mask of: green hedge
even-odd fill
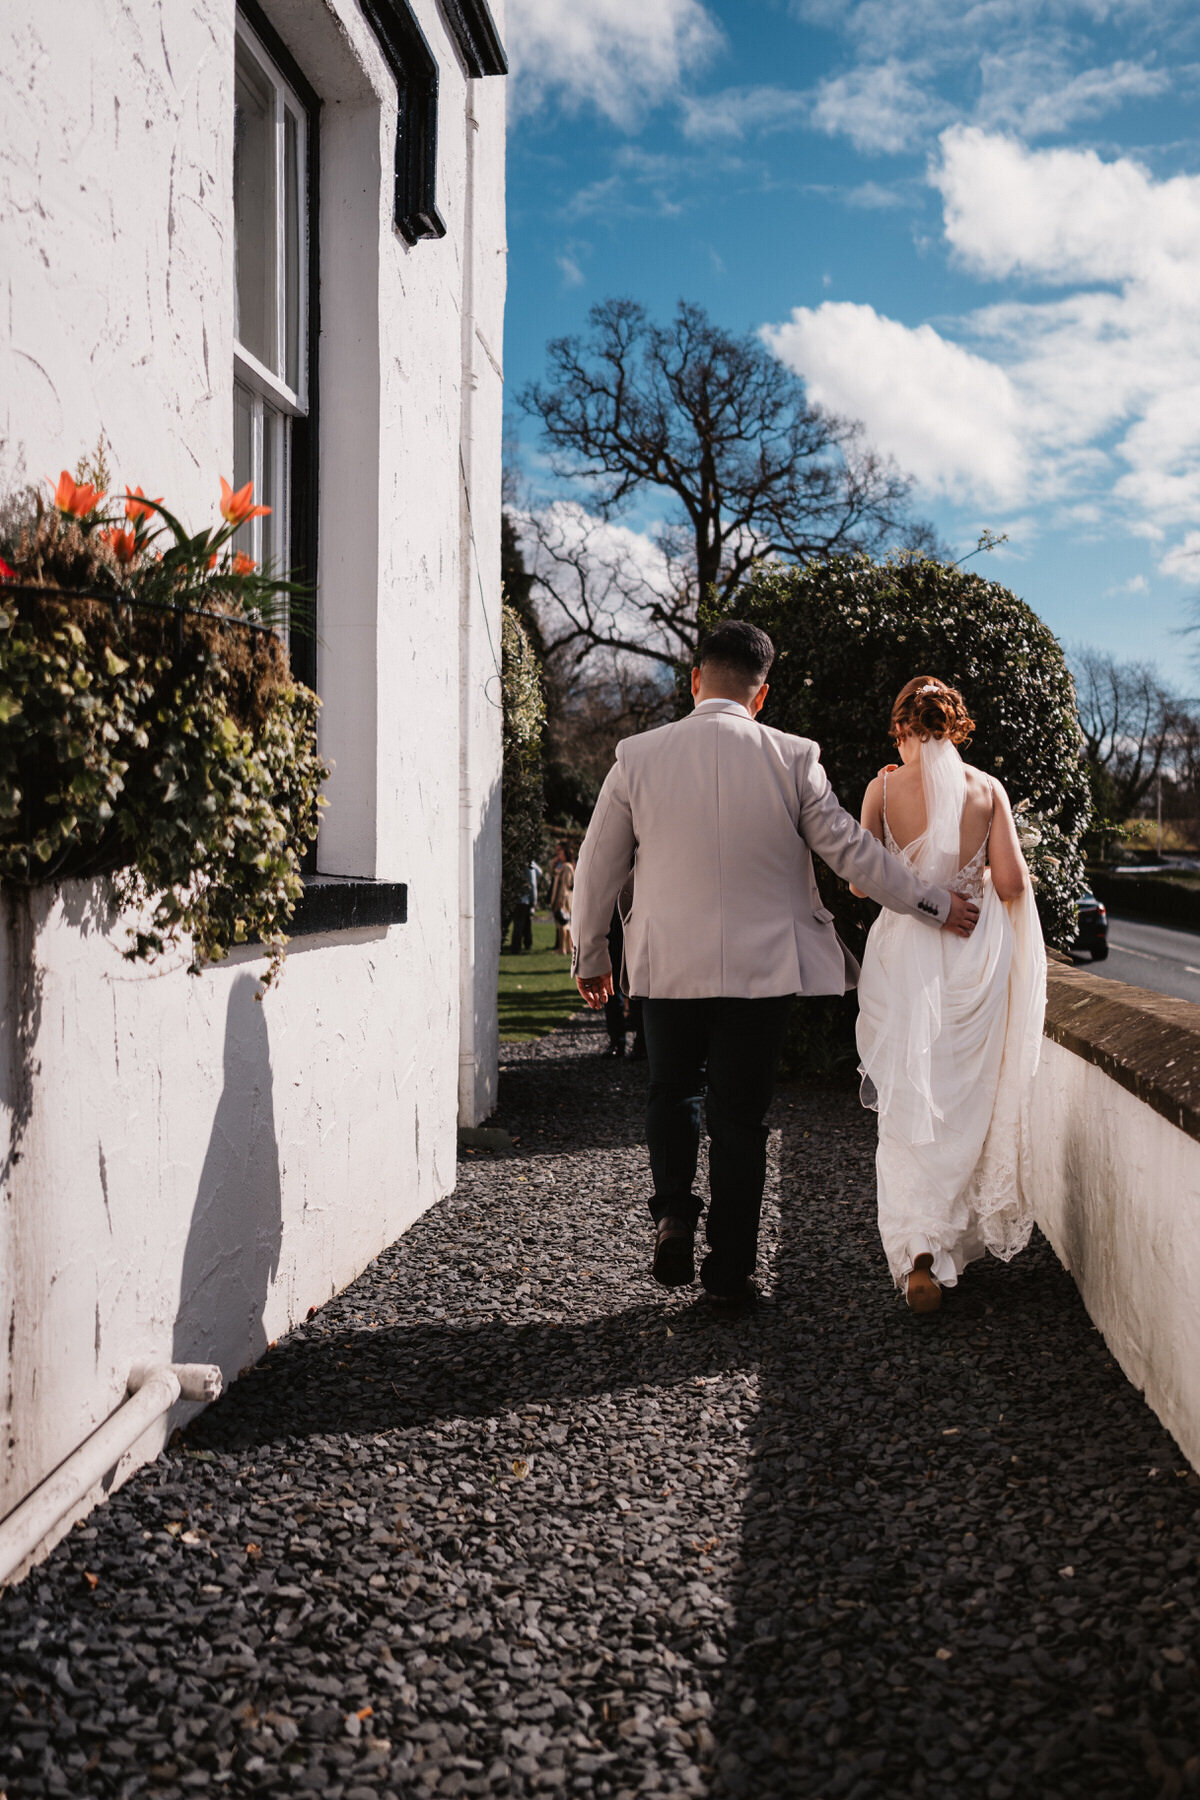
[[[1200,931],[1200,888],[1157,876],[1144,877],[1094,874],[1090,878],[1091,892],[1108,907],[1143,918]]]
[[[501,895],[502,927],[507,928],[525,885],[528,868],[541,851],[544,805],[542,740],[545,722],[545,708],[540,667],[532,641],[516,610],[505,602],[502,618],[502,890]]]

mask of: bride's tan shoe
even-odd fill
[[[932,1253],[924,1253],[915,1257],[913,1267],[907,1278],[905,1296],[909,1309],[918,1313],[931,1313],[941,1308],[942,1290],[930,1272],[933,1259]]]

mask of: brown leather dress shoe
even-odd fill
[[[662,1285],[669,1288],[690,1284],[695,1278],[695,1269],[693,1244],[694,1228],[687,1220],[669,1216],[659,1222],[656,1234],[652,1271],[654,1279]]]

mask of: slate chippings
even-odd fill
[[[711,1320],[692,1289],[666,1296],[649,1281],[642,1066],[600,1059],[598,1022],[587,1018],[539,1043],[506,1047],[499,1114],[514,1150],[462,1156],[459,1187],[234,1388],[0,1602],[0,1795],[315,1794],[335,1800],[467,1795],[851,1796],[1083,1797],[1107,1800],[1200,1793],[1196,1476],[1116,1368],[1047,1246],[971,1271],[940,1316],[914,1321],[891,1296],[873,1225],[873,1120],[843,1091],[786,1090],[777,1101],[762,1265],[769,1305],[740,1324]]]

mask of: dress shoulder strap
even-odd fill
[[[988,781],[991,805],[989,815],[989,823],[985,843],[990,837],[990,833],[996,810],[996,793],[998,784],[995,776],[989,776]]]

